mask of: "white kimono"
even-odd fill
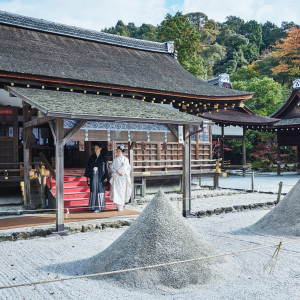
[[[128,200],[130,199],[132,191],[131,181],[130,174],[131,166],[127,157],[123,156],[121,157],[117,156],[113,161],[111,167],[111,175],[110,184],[111,182],[110,198],[114,203],[114,204],[118,206],[123,207]],[[124,176],[120,176],[117,171],[123,175]]]

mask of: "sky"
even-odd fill
[[[231,15],[242,18],[244,21],[255,20],[260,23],[264,23],[270,21],[280,27],[282,21],[292,21],[297,24],[300,24],[300,0],[222,0],[145,0],[38,0],[0,0],[0,10],[70,25],[96,30],[100,30],[109,27],[115,26],[118,20],[122,20],[125,23],[132,22],[139,26],[144,23],[155,25],[159,24],[165,17],[167,13],[174,15],[178,10],[185,14],[192,12],[203,12],[211,19],[221,22],[226,21],[226,17]]]

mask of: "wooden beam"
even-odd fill
[[[25,123],[24,124],[24,128],[33,127],[41,125],[49,122],[50,121],[56,119],[53,117],[42,117],[29,121]]]
[[[56,140],[56,132],[55,134],[56,130],[56,125],[55,120],[52,120],[48,122],[49,126],[53,136],[54,140]]]
[[[196,141],[195,150],[195,159],[198,160],[199,158],[199,134],[198,132],[195,136],[195,143]],[[200,129],[200,125],[196,125],[195,127],[195,131],[199,131]]]
[[[133,204],[134,204],[134,168],[133,170],[134,164],[134,157],[132,143],[130,142],[128,142],[128,158],[131,166],[131,170],[130,174],[132,187],[132,194],[130,199],[130,203]]]
[[[246,134],[245,136],[246,131],[245,127],[243,127],[243,131],[242,148],[242,157],[243,173],[244,178],[246,175]]]
[[[46,85],[45,81],[49,87],[50,86],[65,85],[71,88],[80,89],[80,90],[94,88],[108,89],[125,92],[126,91],[129,93],[141,93],[147,95],[158,94],[164,96],[168,96],[181,98],[205,100],[234,100],[243,101],[249,99],[253,97],[254,93],[248,92],[250,93],[245,95],[227,96],[210,96],[189,94],[173,92],[168,92],[159,90],[147,89],[135,88],[126,86],[122,86],[99,84],[92,84],[89,82],[85,82],[74,80],[68,80],[54,79],[49,77],[27,76],[26,75],[22,76],[18,74],[0,74],[0,82],[7,82],[9,77],[11,82],[20,83],[29,83],[29,81],[36,85],[38,81],[42,85]]]
[[[172,124],[167,124],[167,126],[169,129],[176,137],[178,140],[178,132],[177,131]]]
[[[183,202],[182,212],[184,217],[188,217],[190,214],[190,196],[191,198],[190,191],[191,178],[190,165],[190,154],[189,131],[189,127],[188,125],[184,125],[184,137],[183,158],[183,181],[182,185],[183,193]]]
[[[31,201],[30,177],[30,171],[32,167],[31,162],[31,146],[32,128],[24,128],[23,135],[23,148],[24,170],[24,203],[25,209],[30,209]],[[24,102],[23,103],[23,124],[29,121],[30,117],[29,110],[30,106]]]
[[[297,159],[298,157],[297,162],[297,173],[299,176],[300,172],[300,146],[297,146]]]
[[[224,167],[224,126],[221,126],[221,141],[220,145],[221,155],[221,169],[225,168]]]
[[[63,140],[63,144],[65,145],[72,136],[78,132],[79,129],[80,131],[80,128],[88,121],[86,120],[80,120],[78,124],[67,134]]]
[[[56,209],[56,233],[60,234],[64,234],[64,189],[63,185],[64,177],[64,154],[63,133],[64,135],[63,128],[63,119],[57,118],[56,121],[56,145],[55,149],[56,157]]]

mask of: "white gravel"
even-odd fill
[[[147,292],[139,291],[133,288],[125,288],[114,286],[102,280],[88,279],[73,280],[40,285],[0,290],[0,299],[133,299],[223,299],[296,299],[300,299],[300,274],[299,270],[300,252],[300,242],[282,245],[274,274],[264,273],[263,268],[275,251],[275,247],[233,255],[232,272],[224,278],[215,278],[206,284],[190,286],[182,289],[170,289],[163,292],[154,288]],[[82,269],[78,268],[79,262],[92,257],[109,246],[123,233],[131,228],[108,229],[82,233],[71,234],[64,237],[56,236],[0,243],[0,286],[51,279],[81,274]],[[287,237],[277,237],[269,235],[258,235],[246,232],[242,229],[260,220],[269,211],[264,209],[217,215],[211,217],[187,219],[188,221],[204,240],[211,244],[220,253],[226,253],[234,251],[267,245],[277,244],[281,241],[292,241]]]
[[[226,207],[231,207],[235,205],[246,205],[265,202],[274,201],[278,198],[276,194],[259,193],[249,193],[226,189],[212,190],[208,190],[204,189],[206,190],[194,191],[192,193],[192,198],[191,211],[196,212],[202,210],[213,210],[217,208]],[[181,211],[182,209],[182,195],[177,193],[168,193],[167,196],[171,199],[174,206]],[[128,205],[127,208],[132,209],[138,211],[142,211],[147,204],[142,204],[140,205]],[[149,194],[145,199],[146,201],[150,201],[151,196]]]
[[[279,234],[283,235],[287,235],[296,236],[300,237],[300,179],[296,184],[276,207],[260,220],[256,223],[248,228],[250,230],[261,233],[265,233],[277,235]]]

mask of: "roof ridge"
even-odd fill
[[[163,43],[138,39],[116,35],[102,32],[94,30],[77,27],[54,22],[41,19],[24,16],[18,14],[2,11],[0,9],[0,24],[5,24],[50,33],[58,34],[66,36],[88,40],[120,46],[144,50],[156,52],[160,52],[165,53],[174,54],[174,42],[165,42]]]

